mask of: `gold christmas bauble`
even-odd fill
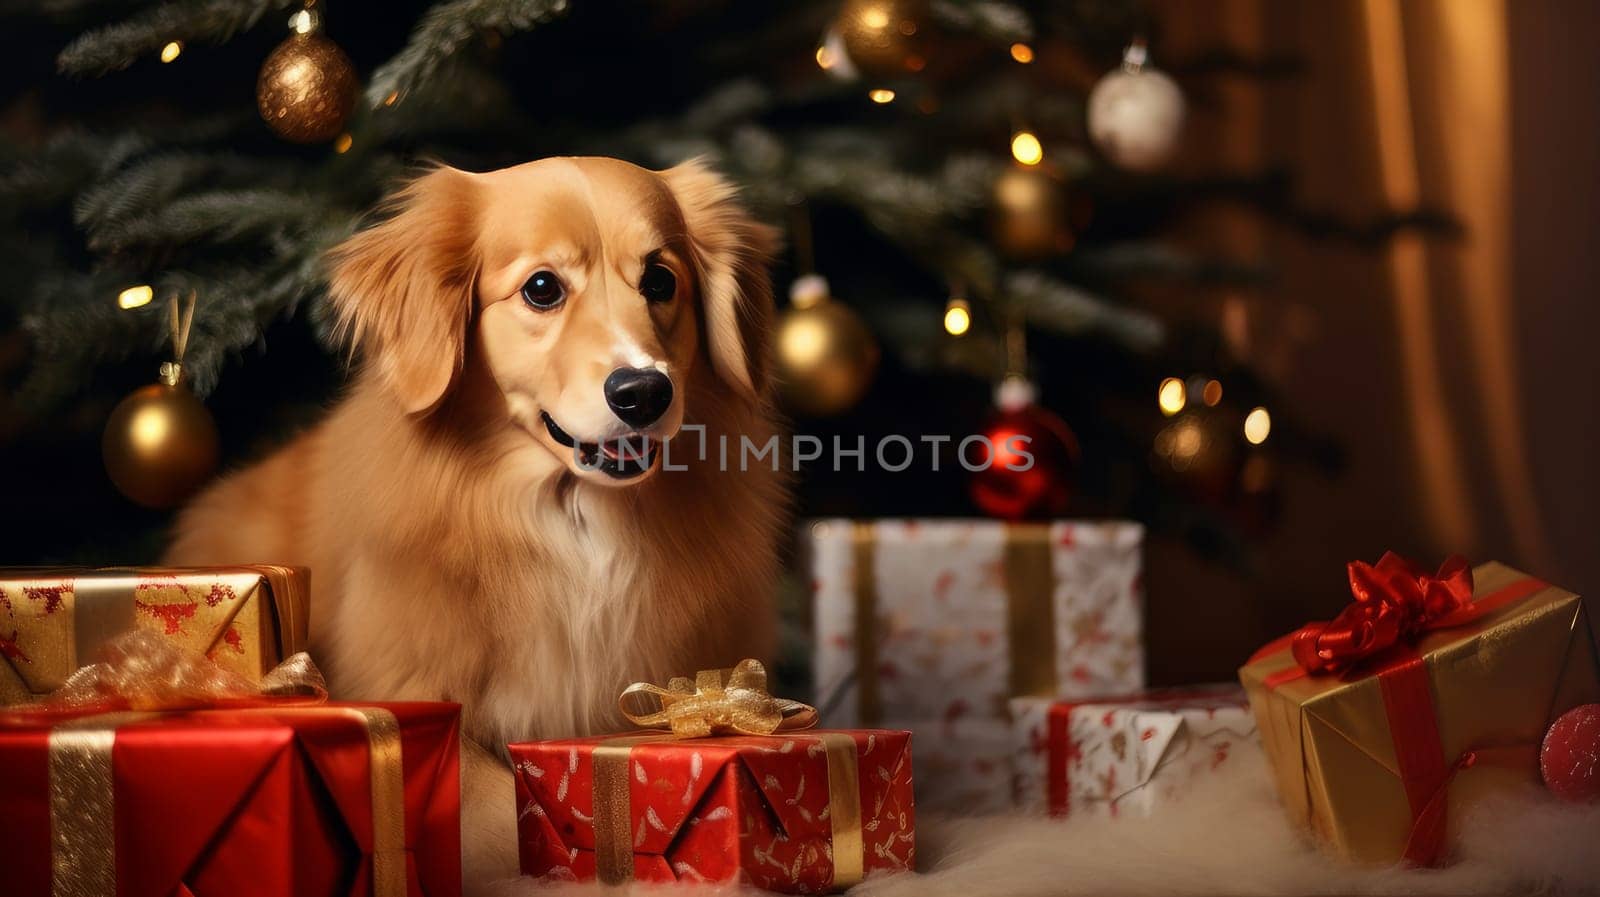
[[[849,60],[858,71],[867,78],[889,78],[920,70],[926,61],[926,0],[845,0],[834,26]]]
[[[1068,223],[1064,188],[1056,178],[1038,168],[1012,167],[1002,174],[994,184],[992,208],[992,227],[994,240],[1005,255],[1022,260],[1034,260],[1071,248],[1073,238]]]
[[[262,117],[271,129],[284,139],[299,143],[316,143],[331,140],[342,132],[354,108],[358,86],[355,69],[345,53],[332,41],[318,32],[292,34],[267,57],[261,69],[257,85],[258,108]]]
[[[158,383],[136,390],[116,406],[109,418],[102,438],[102,453],[108,475],[120,492],[138,504],[157,509],[173,508],[194,493],[211,475],[219,461],[219,435],[209,411],[182,382],[173,385]]]
[[[778,326],[776,359],[781,393],[786,404],[801,414],[816,417],[838,414],[856,405],[870,384],[879,362],[879,349],[869,328],[851,308],[826,296],[825,292],[808,294],[799,289],[794,292],[794,306],[782,315]]]

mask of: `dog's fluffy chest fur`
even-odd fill
[[[221,483],[187,512],[171,557],[176,563],[279,558],[313,568],[313,649],[338,696],[371,699],[447,699],[463,703],[466,734],[494,751],[510,740],[610,731],[620,725],[615,696],[631,680],[658,680],[767,653],[771,643],[771,589],[783,492],[781,476],[763,467],[746,472],[670,471],[635,489],[612,489],[576,482],[553,465],[540,466],[539,448],[511,441],[512,448],[462,455],[457,443],[435,443],[358,390],[326,423],[262,465]]]

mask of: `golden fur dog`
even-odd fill
[[[776,432],[769,413],[768,337],[773,304],[765,267],[775,239],[737,205],[730,186],[695,162],[658,173],[604,158],[561,158],[480,174],[438,167],[399,191],[386,220],[351,237],[332,254],[331,298],[339,322],[365,360],[349,392],[325,421],[264,461],[218,482],[181,514],[169,563],[277,562],[313,569],[312,647],[338,698],[461,701],[468,745],[464,789],[464,840],[468,882],[515,874],[513,793],[509,771],[495,756],[506,741],[616,730],[616,695],[631,680],[656,680],[768,653],[772,642],[770,597],[786,495],[784,477],[766,464],[719,469],[718,439],[765,441]],[[664,460],[660,445],[686,425],[705,427],[704,435],[685,431]]]

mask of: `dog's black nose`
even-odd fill
[[[615,370],[608,376],[604,384],[604,392],[607,402],[618,418],[632,427],[641,429],[655,422],[670,406],[673,395],[672,381],[659,370],[623,367]]]

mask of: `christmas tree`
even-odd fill
[[[175,0],[153,6],[106,0],[55,0],[8,9],[6,46],[15,60],[59,71],[8,93],[0,246],[13,278],[0,303],[0,375],[6,384],[0,440],[16,443],[15,494],[76,535],[15,542],[20,559],[103,557],[108,546],[150,554],[165,518],[127,510],[85,515],[82,507],[111,507],[90,446],[118,398],[151,380],[173,337],[172,302],[194,301],[182,366],[185,383],[220,416],[224,459],[239,459],[312,419],[343,378],[347,361],[324,312],[324,253],[361,226],[382,196],[429,159],[478,171],[552,155],[613,155],[657,169],[697,156],[740,183],[747,202],[789,238],[775,277],[780,291],[799,283],[789,321],[807,318],[833,355],[789,358],[788,404],[798,430],[815,434],[978,433],[992,417],[991,387],[1008,374],[1032,377],[1054,414],[1030,407],[1061,448],[1021,511],[1128,516],[1177,530],[1238,561],[1252,531],[1270,522],[1274,464],[1305,457],[1326,468],[1334,454],[1275,405],[1270,387],[1231,354],[1221,321],[1162,318],[1137,300],[1144,288],[1248,289],[1268,275],[1260,260],[1200,258],[1163,242],[1163,228],[1193,204],[1241,200],[1288,215],[1283,179],[1177,176],[1185,82],[1218,60],[1162,60],[1158,30],[1139,4],[1119,1],[859,0],[782,3],[507,0],[377,3],[348,0]],[[954,514],[997,509],[949,474],[880,477],[824,470],[804,473],[803,512]]]

